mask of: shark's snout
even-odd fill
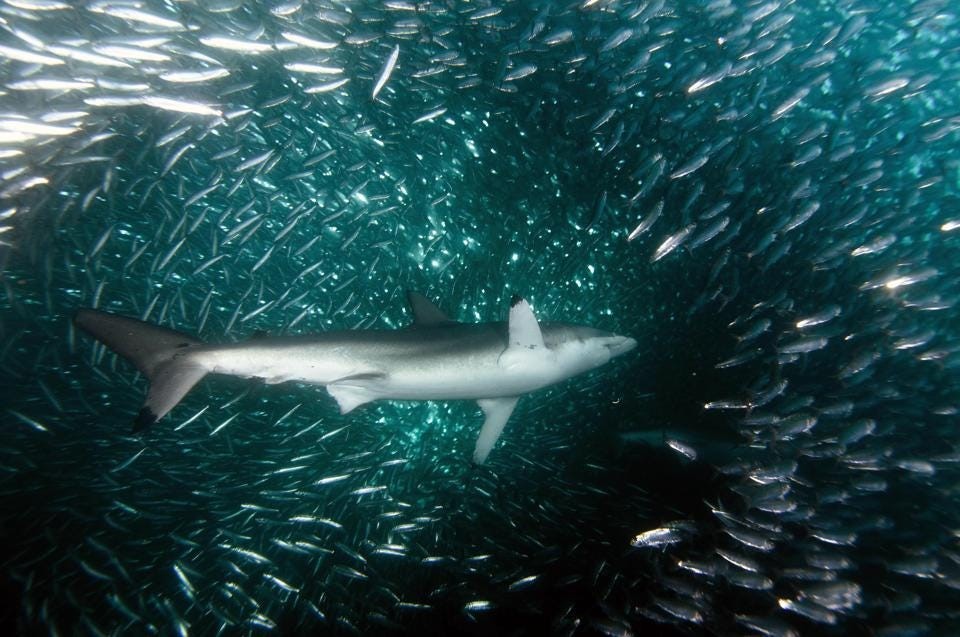
[[[610,352],[611,357],[615,357],[630,351],[637,346],[637,341],[630,337],[614,335],[607,338],[604,344]]]

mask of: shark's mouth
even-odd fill
[[[603,338],[603,346],[607,348],[610,352],[611,357],[615,357],[630,351],[637,346],[637,342],[634,338],[616,335],[614,336]]]

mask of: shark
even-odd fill
[[[324,386],[344,414],[374,400],[476,400],[485,416],[471,459],[482,465],[499,439],[520,397],[599,367],[636,347],[637,340],[591,327],[558,322],[539,322],[525,298],[513,296],[507,321],[476,323],[456,322],[421,293],[406,292],[414,322],[401,329],[336,330],[312,334],[263,336],[236,343],[210,344],[177,330],[92,308],[78,309],[73,320],[77,327],[132,364],[149,381],[145,400],[133,424],[134,434],[142,431],[168,414],[203,377],[213,373],[260,379],[269,385],[291,381]]]

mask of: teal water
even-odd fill
[[[6,620],[20,633],[490,634],[951,634],[956,631],[960,564],[957,542],[957,236],[958,21],[951,3],[689,3],[637,2],[470,4],[401,3],[259,5],[225,1],[205,6],[155,2],[132,14],[102,3],[80,8],[9,3],[3,10],[2,219],[2,476]],[[76,308],[93,306],[225,342],[272,334],[407,325],[406,289],[420,290],[462,322],[503,320],[511,295],[524,294],[540,318],[593,325],[638,339],[637,350],[587,376],[524,398],[484,467],[469,463],[482,415],[473,402],[373,403],[344,416],[321,388],[208,377],[168,417],[140,436],[129,432],[146,387],[129,366],[74,330],[69,320]],[[669,543],[638,547],[637,534],[666,527]],[[372,90],[394,46],[399,60],[375,100]],[[217,72],[187,83],[175,72]]]

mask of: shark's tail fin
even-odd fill
[[[92,309],[79,309],[74,318],[75,325],[133,364],[150,381],[146,400],[133,425],[133,432],[140,431],[157,421],[172,409],[208,371],[187,354],[192,347],[202,345],[201,341],[182,333],[135,319],[115,315]]]

